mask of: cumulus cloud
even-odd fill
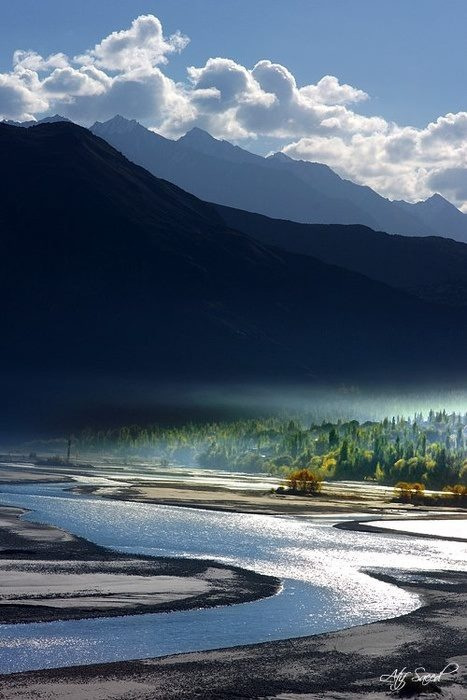
[[[196,102],[200,119],[217,135],[224,136],[222,115],[230,133],[236,132],[241,137],[273,136],[279,138],[296,137],[322,128],[328,132],[344,129],[348,131],[372,131],[385,126],[384,120],[366,117],[349,112],[343,105],[348,102],[367,98],[367,94],[348,85],[341,85],[336,77],[326,76],[316,85],[298,87],[295,78],[286,67],[267,60],[260,60],[251,70],[232,60],[218,57],[209,59],[204,66],[187,68],[192,88],[189,100]]]
[[[26,69],[38,72],[58,68],[63,68],[68,66],[68,59],[66,55],[62,53],[53,54],[46,58],[44,58],[39,54],[33,51],[16,50],[13,55],[13,65],[16,70]]]
[[[26,120],[33,119],[35,114],[47,110],[48,102],[41,97],[39,83],[36,73],[28,70],[24,70],[6,74],[0,74],[0,119]]]
[[[435,190],[445,192],[450,199],[467,202],[467,167],[459,167],[455,168],[446,168],[431,172],[427,178],[428,185]]]
[[[129,29],[113,32],[93,48],[82,55],[75,58],[78,63],[93,64],[101,68],[118,71],[166,63],[168,54],[181,51],[185,48],[189,41],[187,37],[178,32],[167,38],[163,34],[163,30],[160,20],[152,15],[143,15],[135,19]]]
[[[97,79],[94,73],[82,69],[77,70],[70,66],[55,69],[42,83],[42,89],[44,93],[53,96],[66,98],[67,96],[71,98],[82,95],[96,95],[101,94],[107,90],[111,85],[111,80],[103,73],[101,79]]]
[[[347,84],[340,84],[337,78],[331,75],[326,75],[315,85],[310,85],[302,88],[302,94],[307,97],[316,102],[329,105],[343,105],[363,101],[369,99],[369,95],[363,91]]]
[[[319,133],[303,137],[284,146],[282,151],[293,158],[326,162],[340,174],[360,183],[370,185],[379,192],[391,198],[402,198],[414,201],[430,196],[435,192],[439,192],[465,210],[467,198],[467,113],[462,112],[457,114],[448,114],[420,129],[387,123],[385,128],[376,129],[366,133],[362,131],[353,133],[344,130],[337,134],[329,136]]]
[[[184,86],[179,86],[161,71],[159,67],[167,62],[169,55],[182,50],[188,44],[189,39],[178,32],[166,38],[159,19],[151,15],[144,15],[135,19],[129,28],[112,33],[82,55],[71,58],[63,53],[55,53],[45,58],[33,51],[18,50],[14,52],[11,73],[0,74],[0,119],[26,120],[39,117],[49,112],[56,112],[87,126],[96,120],[109,119],[117,113],[146,122],[150,125],[162,126],[171,116],[173,128],[195,118]]]
[[[467,112],[443,115],[422,129],[392,123],[380,116],[367,116],[357,112],[358,104],[370,99],[365,90],[340,82],[336,76],[326,75],[315,84],[299,85],[287,67],[263,58],[250,68],[226,57],[210,57],[203,66],[189,66],[185,83],[176,83],[166,73],[164,68],[170,57],[187,46],[189,39],[179,32],[167,37],[158,18],[152,15],[141,15],[127,28],[114,32],[75,58],[59,52],[44,57],[32,50],[15,50],[11,72],[0,74],[0,119],[28,120],[57,112],[83,125],[110,118],[118,113],[141,122],[164,135],[176,137],[196,125],[206,129],[215,136],[240,142],[244,139],[278,138],[282,150],[291,157],[327,163],[343,176],[371,186],[388,197],[418,200],[439,191],[467,211]]]

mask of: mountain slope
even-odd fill
[[[385,381],[464,377],[467,344],[465,319],[462,313],[427,303],[366,277],[309,257],[263,246],[250,237],[226,226],[216,209],[129,162],[103,140],[75,125],[57,122],[24,129],[0,124],[0,153],[7,166],[0,174],[2,205],[0,209],[2,328],[0,351],[2,366],[3,405],[11,414],[14,401],[24,414],[34,397],[67,405],[63,393],[70,377],[84,381],[138,377],[147,382],[192,381]]]
[[[264,165],[264,158],[232,144],[225,140],[219,140],[214,138],[207,132],[195,126],[183,136],[178,139],[176,143],[189,148],[203,154],[224,160],[234,163],[251,163],[257,165]]]
[[[71,121],[67,118],[57,114],[43,118],[39,120],[31,120],[22,122],[18,122],[13,120],[5,120],[3,123],[7,125],[27,128],[38,125],[48,123],[65,122],[69,122]]]
[[[200,129],[193,129],[177,141],[171,141],[149,131],[137,123],[116,117],[107,122],[94,124],[91,131],[105,139],[132,161],[144,167],[155,175],[169,180],[204,200],[277,218],[306,223],[362,224],[378,230],[405,235],[440,235],[467,242],[467,216],[451,205],[457,214],[454,222],[451,210],[449,216],[438,215],[433,221],[422,206],[390,201],[368,188],[343,179],[323,164],[292,160],[282,153],[266,158],[250,153],[225,141],[219,141]]]
[[[251,236],[263,244],[276,246],[291,252],[313,256],[325,262],[341,266],[387,284],[407,291],[425,300],[456,306],[467,306],[467,245],[440,237],[410,237],[386,234],[358,225],[331,225],[301,224],[284,220],[276,220],[260,215],[217,205],[217,209],[226,224]]]
[[[119,116],[105,123],[96,123],[90,131],[103,138],[133,162],[143,167],[156,176],[169,180],[185,190],[207,201],[241,208],[251,211],[267,212],[271,216],[279,218],[292,211],[308,216],[307,211],[315,221],[329,221],[329,212],[333,212],[332,218],[344,223],[347,216],[340,214],[342,207],[341,203],[312,190],[308,184],[293,176],[285,176],[274,168],[270,168],[266,159],[236,148],[227,142],[217,141],[201,130],[193,130],[178,141],[172,141],[146,129],[135,121],[129,122]],[[347,207],[358,220],[365,216],[350,202]]]
[[[446,231],[454,239],[467,242],[467,216],[438,193],[425,200],[413,204],[398,200],[397,204],[407,212],[414,214],[432,228],[438,231]]]
[[[326,165],[299,160],[291,159],[280,152],[266,159],[274,166],[293,175],[323,195],[329,197],[338,193],[341,201],[345,203],[351,202],[363,213],[358,219],[350,212],[346,212],[345,219],[342,223],[361,224],[377,230],[382,230],[388,233],[422,236],[435,234],[437,230],[427,218],[421,218],[409,206],[405,209],[378,194],[369,187],[358,185],[353,182],[342,178]],[[329,218],[328,223],[340,223]],[[294,221],[296,217],[287,217]],[[467,217],[465,233],[467,235]],[[312,223],[307,221],[301,220],[305,223]]]

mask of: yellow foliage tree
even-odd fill
[[[292,491],[305,494],[315,494],[321,492],[322,482],[322,478],[315,472],[309,469],[298,469],[300,470],[295,470],[290,473],[287,478],[287,487]]]

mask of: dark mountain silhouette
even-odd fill
[[[216,205],[217,209],[226,224],[253,237],[264,245],[273,245],[292,252],[309,255],[328,263],[341,266],[387,284],[407,291],[423,299],[456,306],[467,306],[467,244],[440,237],[409,237],[376,232],[366,227],[357,225],[335,225],[301,224],[284,220],[277,220],[240,210]]]
[[[39,120],[31,120],[23,122],[19,122],[12,120],[4,120],[4,124],[21,127],[29,128],[29,127],[47,123],[66,122],[71,122],[67,118],[57,114],[43,118]]]
[[[281,219],[286,219],[304,223],[360,224],[390,233],[421,236],[439,235],[467,242],[467,216],[450,204],[450,208],[432,207],[429,200],[414,205],[403,202],[392,202],[366,187],[341,178],[326,165],[293,160],[280,152],[266,159],[226,142],[215,139],[203,130],[195,128],[175,142],[146,129],[135,121],[129,121],[121,117],[115,117],[107,122],[94,124],[91,131],[105,139],[132,161],[144,167],[156,176],[167,179],[204,200]]]
[[[0,152],[2,156],[0,226],[2,251],[0,277],[2,305],[1,365],[4,405],[7,413],[13,412],[12,403],[27,411],[32,395],[67,403],[62,390],[71,375],[88,382],[93,377],[139,377],[147,381],[335,381],[383,381],[464,376],[467,326],[462,312],[429,304],[379,282],[304,255],[298,255],[265,246],[226,225],[214,207],[139,168],[90,131],[69,123],[52,123],[25,129],[0,124]]]

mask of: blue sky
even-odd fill
[[[12,52],[17,48],[32,49],[45,55],[59,50],[74,55],[94,44],[115,29],[125,27],[138,15],[152,13],[159,17],[168,34],[179,29],[191,38],[191,43],[182,55],[172,58],[167,73],[178,79],[184,78],[186,64],[202,65],[210,56],[226,56],[251,67],[262,58],[268,58],[289,68],[299,83],[308,84],[329,73],[368,92],[373,99],[358,110],[367,114],[383,114],[387,119],[420,127],[441,114],[465,109],[467,89],[467,57],[466,52],[467,2],[463,0],[155,0],[15,0],[0,3],[0,70],[10,69]]]
[[[106,120],[119,113],[174,139],[195,125],[259,153],[280,150],[294,158],[327,163],[343,176],[371,187],[390,198],[418,201],[438,191],[467,212],[467,57],[466,52],[467,0],[117,0],[18,0],[0,3],[0,119],[33,120],[57,112],[83,125]]]

